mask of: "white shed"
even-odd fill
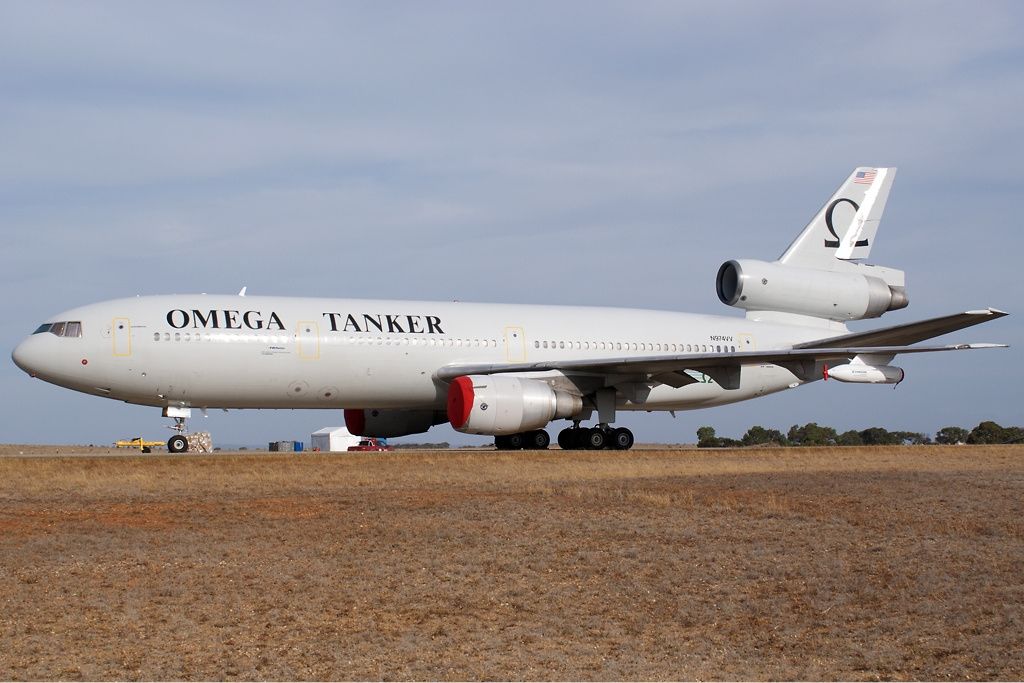
[[[310,448],[324,452],[333,451],[347,451],[349,446],[358,445],[360,437],[351,434],[345,426],[338,427],[324,427],[312,433]]]

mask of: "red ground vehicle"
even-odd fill
[[[370,437],[361,439],[358,445],[351,446],[346,450],[351,451],[393,451],[394,447],[381,442],[375,438]]]

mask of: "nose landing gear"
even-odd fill
[[[187,452],[189,445],[187,437],[186,419],[191,417],[191,409],[169,406],[164,408],[162,413],[164,417],[170,417],[174,419],[174,424],[168,427],[177,433],[168,440],[167,444],[168,452],[173,453],[180,453]]]
[[[167,444],[169,453],[180,453],[188,451],[188,445],[187,438],[181,434],[170,437]]]

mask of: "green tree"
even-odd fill
[[[1024,441],[1024,429],[1017,427],[1003,427],[992,421],[984,421],[972,430],[965,441],[970,444],[1002,444],[1015,443]]]
[[[794,445],[807,446],[822,446],[835,445],[837,441],[838,436],[834,428],[820,426],[813,422],[807,424],[802,427],[795,425],[790,429],[787,436],[790,443]]]
[[[961,427],[953,426],[948,426],[940,429],[936,434],[935,441],[940,444],[952,444],[965,443],[969,434],[968,430]]]
[[[1007,439],[1006,430],[998,424],[993,421],[983,421],[968,434],[967,443],[972,444],[998,444],[1005,443]]]
[[[864,445],[894,445],[901,444],[902,440],[897,433],[892,433],[885,429],[880,427],[872,427],[859,432],[861,438]]]
[[[772,444],[777,445],[787,445],[786,437],[777,429],[767,429],[759,425],[750,428],[744,435],[741,441],[742,445],[746,446]]]
[[[848,446],[858,446],[863,445],[863,441],[859,432],[855,430],[850,430],[840,434],[837,438],[837,445]]]
[[[719,446],[719,440],[716,436],[715,428],[708,426],[703,426],[697,429],[698,447],[704,448],[715,447]]]

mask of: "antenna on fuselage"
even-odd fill
[[[243,286],[240,291],[239,290],[238,296],[242,297],[246,296],[246,294],[247,286]]]

